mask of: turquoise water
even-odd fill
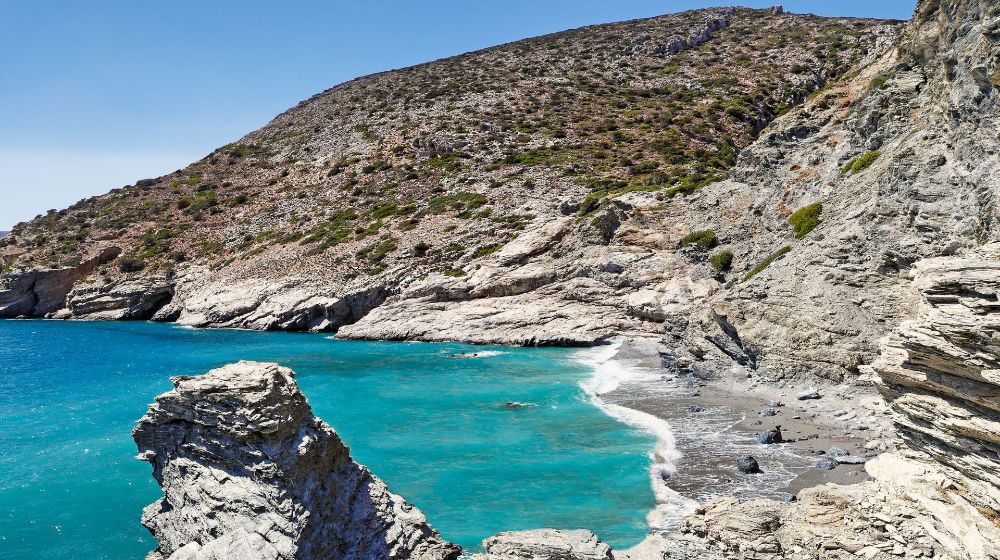
[[[333,341],[322,335],[190,330],[163,324],[0,321],[0,559],[139,559],[156,545],[138,521],[142,507],[161,495],[146,464],[136,460],[130,430],[154,396],[170,388],[168,375],[199,373],[238,359],[272,360],[297,370],[299,383],[318,414],[339,432],[356,458],[423,511],[444,537],[468,547],[499,531],[542,527],[589,528],[618,548],[637,544],[647,532],[645,514],[655,506],[647,473],[652,437],[612,420],[588,403],[577,384],[592,372],[572,360],[569,350],[489,348],[452,344],[384,343]],[[499,351],[489,358],[449,358],[450,353]],[[503,406],[507,400],[537,405],[514,409]]]

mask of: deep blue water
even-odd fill
[[[419,507],[445,538],[472,547],[495,532],[540,527],[589,528],[618,548],[637,544],[647,532],[645,514],[655,506],[646,469],[654,438],[610,419],[590,404],[577,384],[592,373],[563,349],[484,348],[457,344],[382,343],[335,341],[321,335],[185,329],[163,324],[26,321],[0,321],[0,559],[140,559],[156,544],[139,522],[141,508],[161,495],[147,464],[136,460],[130,430],[155,395],[170,389],[169,375],[197,374],[239,359],[275,361],[297,370],[297,380],[318,414],[339,432],[358,461],[367,465],[395,491]],[[498,351],[491,357],[450,358],[451,353]],[[503,406],[507,400],[538,405],[514,409]]]

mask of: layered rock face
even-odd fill
[[[165,496],[144,509],[142,521],[160,543],[148,559],[337,559],[352,560],[395,559],[441,560],[458,558],[459,548],[442,540],[419,510],[388,490],[384,483],[352,460],[348,449],[330,427],[312,415],[310,406],[295,384],[292,371],[275,364],[240,362],[193,377],[174,377],[174,389],[159,396],[132,432],[142,459],[149,462]]]
[[[64,308],[67,296],[73,288],[76,282],[90,274],[99,266],[117,257],[121,251],[116,246],[100,250],[96,255],[85,260],[77,266],[54,269],[31,270],[8,274],[0,274],[0,318],[11,318],[23,316],[40,317]]]
[[[690,353],[677,358],[693,366],[716,355],[729,364],[731,354],[770,377],[824,377],[836,381],[856,374],[859,365],[871,362],[878,354],[878,340],[915,312],[919,299],[909,288],[908,270],[919,259],[949,255],[998,239],[996,198],[1000,192],[1000,129],[997,125],[1000,81],[997,4],[970,0],[924,0],[897,45],[869,65],[859,66],[844,79],[829,85],[798,109],[773,122],[741,155],[730,177],[667,209],[694,229],[715,229],[723,247],[734,252],[734,275],[725,289],[689,314],[667,322],[668,334]],[[793,212],[820,203],[816,228],[797,231],[790,222]],[[747,274],[758,264],[764,268],[754,275]]]
[[[947,501],[966,504],[993,523],[1000,519],[1000,342],[1000,244],[993,243],[961,257],[936,258],[918,262],[914,268],[914,284],[923,297],[919,317],[905,322],[883,342],[883,353],[873,366],[881,379],[880,389],[895,414],[894,418],[906,454],[933,466],[943,473],[941,494]],[[970,524],[968,531],[975,534],[977,546],[1000,557],[1000,538],[995,534],[980,537],[976,525]]]
[[[172,280],[166,277],[146,276],[147,277],[129,278],[114,282],[97,282],[77,283],[67,295],[65,311],[56,314],[60,317],[94,320],[134,320],[149,319],[172,299],[174,292],[174,286]]]

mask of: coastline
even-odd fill
[[[839,447],[860,460],[869,460],[888,447],[892,431],[884,405],[870,386],[863,381],[818,389],[819,399],[797,400],[796,394],[814,387],[772,386],[748,377],[746,369],[735,368],[710,381],[676,375],[661,368],[660,340],[620,338],[607,345],[580,351],[575,359],[593,368],[593,376],[580,384],[594,405],[611,417],[656,436],[657,446],[650,453],[650,481],[658,506],[648,517],[651,534],[673,533],[700,502],[731,495],[740,499],[767,498],[789,501],[802,490],[827,483],[856,484],[867,479],[863,464],[842,464],[831,470],[818,469],[815,464],[833,447]],[[735,469],[736,458],[749,454],[759,462],[762,474],[744,474]],[[754,435],[780,425],[785,443],[767,445],[756,442]]]

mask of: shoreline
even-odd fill
[[[674,375],[660,366],[660,340],[618,338],[608,345],[580,351],[574,359],[593,368],[593,376],[580,384],[595,406],[615,419],[656,436],[656,448],[651,451],[650,481],[658,507],[648,516],[651,534],[663,534],[675,531],[700,502],[732,495],[740,499],[765,498],[790,501],[802,490],[828,483],[845,485],[863,482],[867,477],[863,464],[841,464],[829,471],[815,467],[832,447],[838,447],[860,461],[869,460],[888,448],[892,430],[883,404],[874,389],[862,382],[818,388],[819,399],[797,400],[796,395],[813,387],[771,386],[747,377],[747,371],[737,367],[710,381]],[[759,462],[762,474],[743,474],[735,468],[736,458],[750,454]],[[780,424],[785,443],[758,444],[754,435],[771,429]]]

